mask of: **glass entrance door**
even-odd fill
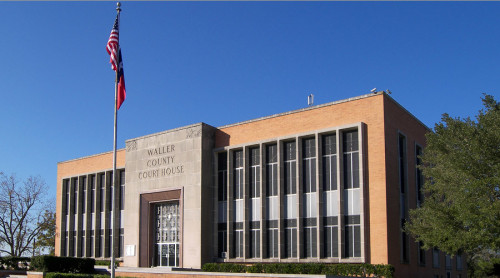
[[[160,266],[175,267],[179,266],[179,233],[180,229],[179,218],[179,201],[170,201],[167,202],[155,204],[155,234],[156,238],[155,249],[155,260],[154,262],[155,266]]]

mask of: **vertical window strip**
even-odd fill
[[[406,148],[407,150],[406,138],[403,134],[399,133],[398,138],[398,151],[399,173],[400,200],[400,219],[401,227],[400,225],[401,251],[401,260],[404,264],[409,262],[409,238],[404,230],[404,226],[407,220],[408,215],[407,196],[407,157]]]
[[[90,184],[91,182],[90,189],[91,189],[90,204],[91,208],[90,206],[91,213],[94,213],[95,211],[95,200],[96,196],[95,192],[96,188],[95,189],[96,181],[96,175],[92,175],[90,179]]]
[[[416,176],[416,185],[417,207],[420,207],[424,199],[422,190],[423,188],[424,183],[424,179],[422,171],[419,167],[423,164],[422,163],[420,156],[424,153],[422,153],[422,149],[421,147],[417,145],[416,148]]]
[[[87,194],[87,177],[85,176],[83,177],[82,178],[82,195],[80,199],[81,199],[81,210],[80,210],[82,214],[86,213],[86,208]]]
[[[120,206],[119,210],[124,210],[125,202],[125,170],[121,170],[120,173],[120,203],[119,201]]]
[[[325,135],[322,137],[323,145],[322,143],[323,153],[323,190],[328,191],[337,190],[337,166],[336,143],[336,137],[335,133],[330,135]]]
[[[278,180],[278,170],[277,165],[278,167],[277,152],[277,144],[271,145],[266,145],[266,174],[267,192],[267,196],[278,196],[278,188],[277,184]]]
[[[295,140],[291,142],[285,142],[284,146],[285,152],[284,164],[285,168],[284,167],[285,185],[285,194],[287,195],[292,194],[296,194],[296,147]]]
[[[344,169],[344,188],[360,188],[359,169],[359,149],[358,134],[358,130],[353,130],[351,131],[347,131],[342,133],[343,139],[343,147]]]

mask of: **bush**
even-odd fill
[[[206,272],[237,272],[242,273],[246,272],[251,273],[262,273],[285,274],[319,274],[345,276],[380,277],[393,278],[394,267],[390,265],[354,264],[332,264],[310,263],[273,263],[265,264],[259,263],[248,266],[239,264],[225,263],[208,263],[203,265],[202,270]]]
[[[63,273],[49,272],[51,273],[46,273],[44,277],[47,278],[109,278],[109,275],[101,274],[85,274],[67,273]]]
[[[8,256],[6,257],[1,257],[0,260],[0,264],[2,269],[5,268],[5,269],[14,270],[25,270],[28,268],[31,258],[25,257],[20,257]]]
[[[75,273],[93,273],[94,271],[95,259],[89,258],[60,257],[44,255],[45,256],[37,256],[32,258],[31,266],[34,270],[44,272],[52,272]]]
[[[109,260],[96,260],[95,263],[95,265],[105,266],[109,266],[111,265],[111,261]]]

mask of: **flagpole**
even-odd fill
[[[117,134],[117,107],[118,95],[119,69],[117,64],[115,83],[115,90],[114,113],[114,128],[113,151],[113,166],[112,181],[113,189],[116,193],[116,170]],[[113,196],[113,200],[111,200],[112,204],[112,209],[111,222],[112,226],[111,247],[111,278],[115,278],[115,242],[114,238],[116,237],[115,225],[116,217],[116,203],[115,201],[116,197],[113,191],[110,196]],[[116,11],[117,9],[118,27],[119,25],[121,6],[120,2],[117,2],[117,6]]]

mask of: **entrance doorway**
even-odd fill
[[[167,202],[158,203],[154,205],[155,229],[155,249],[154,266],[163,267],[179,267],[179,236],[180,230],[179,201],[169,201]]]

